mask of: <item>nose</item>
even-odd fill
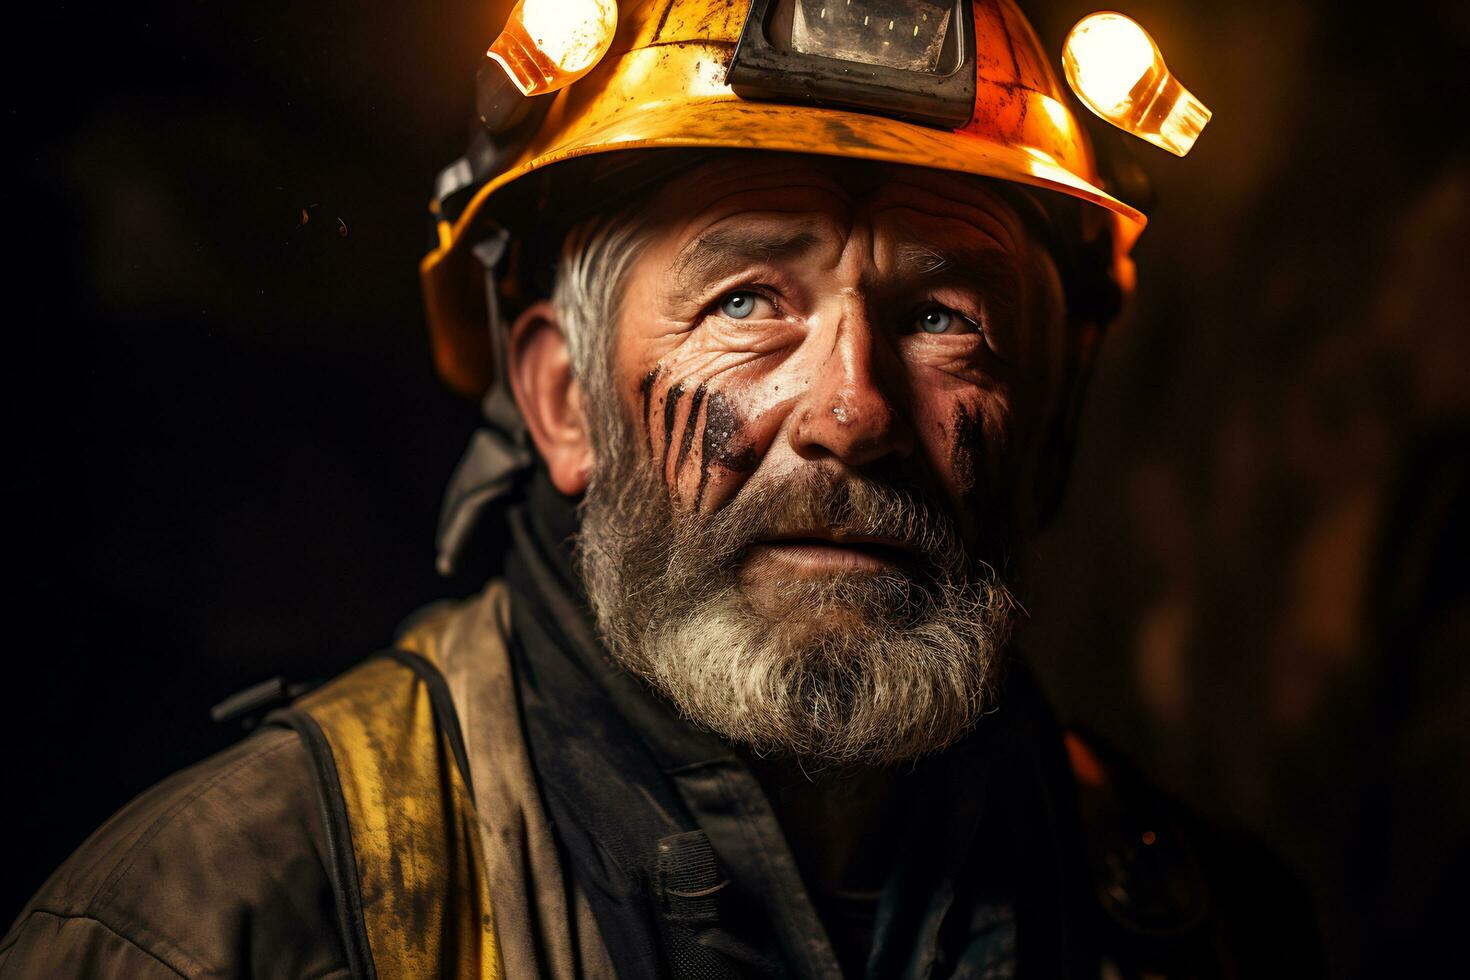
[[[794,424],[789,428],[791,448],[805,460],[832,458],[856,469],[888,456],[907,457],[914,449],[914,434],[910,421],[893,395],[903,380],[897,363],[860,303],[850,304],[836,326],[829,350],[814,368],[813,382],[794,409]]]

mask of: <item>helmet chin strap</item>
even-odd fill
[[[464,551],[476,528],[493,504],[511,494],[531,471],[533,458],[524,423],[510,391],[507,368],[508,327],[501,322],[497,269],[508,249],[510,234],[496,226],[472,250],[485,268],[488,320],[496,380],[480,403],[486,425],[475,431],[446,488],[436,535],[436,567],[441,575],[450,576],[459,569]]]

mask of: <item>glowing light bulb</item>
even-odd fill
[[[616,31],[618,16],[616,0],[520,0],[512,12],[504,30],[487,51],[487,56],[500,64],[522,94],[526,96],[540,95],[559,90],[587,74],[606,53]]]
[[[1095,114],[1122,129],[1182,157],[1188,153],[1213,113],[1171,75],[1155,42],[1139,24],[1121,13],[1100,11],[1083,18],[1072,29],[1063,45],[1064,72],[1074,92]]]

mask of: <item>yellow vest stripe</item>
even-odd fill
[[[453,977],[500,980],[502,974],[472,795],[460,767],[462,749],[443,734],[440,722],[457,723],[453,718],[436,718],[436,692],[443,707],[447,689],[437,691],[410,662],[384,657],[369,661],[298,701],[293,712],[307,716],[326,738],[349,830],[346,845],[352,855],[371,964],[364,975],[384,978]]]

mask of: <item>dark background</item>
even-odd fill
[[[430,180],[465,144],[474,65],[507,5],[490,3],[173,3],[32,7],[9,17],[6,71],[8,289],[0,521],[5,547],[4,846],[0,917],[8,917],[95,825],[147,785],[237,737],[207,720],[211,703],[268,675],[327,676],[381,645],[415,605],[477,585],[435,578],[432,539],[440,490],[477,416],[433,379],[415,284]],[[1172,793],[1266,838],[1313,891],[1334,975],[1369,977],[1423,968],[1470,976],[1463,883],[1470,875],[1470,587],[1465,570],[1470,412],[1470,162],[1464,125],[1470,5],[1405,2],[1364,14],[1341,2],[1202,4],[1149,0],[1122,7],[1149,27],[1179,75],[1217,114],[1186,160],[1135,144],[1160,198],[1137,254],[1141,276],[1137,315],[1109,338],[1093,389],[1070,498],[1021,595],[1034,620],[1023,641],[1065,718],[1104,732]],[[1024,3],[1051,52],[1086,4]]]

